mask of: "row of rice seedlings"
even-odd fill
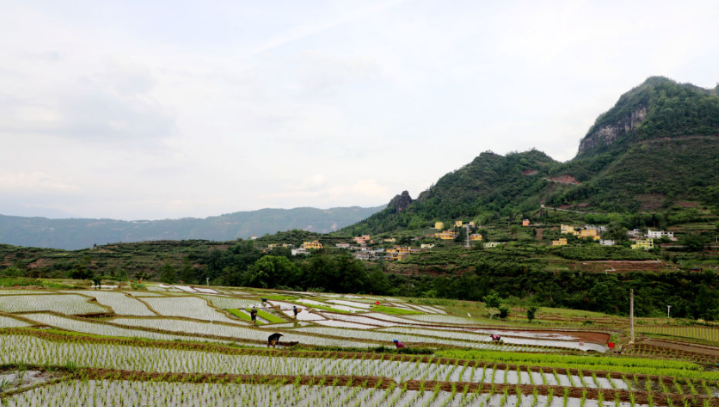
[[[235,323],[237,321],[228,317],[214,308],[210,307],[204,299],[193,296],[179,296],[175,297],[151,297],[142,299],[153,308],[158,313],[165,316],[176,316],[202,320]]]
[[[156,316],[144,303],[126,295],[125,293],[119,292],[97,291],[79,291],[62,291],[60,292],[75,293],[85,296],[95,297],[99,303],[111,307],[114,312],[119,315],[146,316]]]
[[[109,310],[97,304],[89,302],[88,298],[83,296],[66,294],[60,294],[56,295],[14,295],[11,300],[4,300],[0,301],[0,311],[14,313],[40,311],[54,311],[69,315],[99,313],[107,313]]]

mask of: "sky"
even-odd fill
[[[128,220],[203,217],[264,208],[379,206],[406,189],[414,198],[444,174],[461,167],[485,150],[501,154],[538,148],[560,162],[574,158],[580,141],[598,115],[612,107],[621,94],[656,74],[710,89],[719,83],[719,4],[715,1],[580,1],[442,1],[438,0],[288,1],[192,1],[0,0],[0,173],[0,215],[108,218]]]

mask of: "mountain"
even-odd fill
[[[680,84],[664,77],[651,77],[637,87],[622,95],[614,106],[599,117],[580,142],[577,157],[563,164],[537,150],[501,155],[485,151],[464,167],[447,174],[413,200],[407,195],[401,211],[396,206],[399,195],[383,210],[366,219],[344,229],[344,233],[378,233],[408,229],[421,229],[440,221],[445,223],[457,219],[484,221],[510,215],[525,216],[541,207],[576,206],[588,211],[633,213],[664,208],[682,200],[700,201],[712,206],[719,202],[719,89],[705,89],[689,84]]]
[[[51,219],[36,217],[0,216],[0,243],[23,246],[55,248],[71,250],[90,247],[96,244],[158,240],[204,239],[208,240],[225,241],[293,229],[299,229],[324,233],[330,232],[363,219],[385,208],[381,206],[372,208],[351,207],[323,209],[310,208],[278,209],[264,209],[256,211],[239,212],[201,219],[189,218],[172,220],[138,221],[125,221],[106,219]]]

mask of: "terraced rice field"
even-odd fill
[[[397,316],[380,312],[387,309],[373,305],[377,297],[331,295],[293,292],[292,296],[305,302],[272,301],[262,310],[294,321],[258,326],[227,315],[225,309],[244,309],[261,303],[262,292],[180,286],[151,286],[154,292],[95,291],[84,290],[61,293],[45,290],[43,295],[0,291],[0,401],[2,406],[313,406],[475,406],[479,407],[656,406],[719,406],[719,373],[689,362],[609,355],[604,339],[580,344],[584,338],[608,338],[607,334],[590,336],[584,330],[553,332],[479,326],[477,319],[454,315],[438,306],[419,305],[396,297],[387,305],[422,314]],[[282,333],[278,349],[267,348],[268,335]],[[407,351],[392,351],[394,338],[407,345]],[[488,335],[500,332],[505,342],[493,343]],[[302,311],[295,322],[291,309],[296,304]],[[318,304],[336,311],[310,307]],[[347,314],[341,307],[357,312]]]

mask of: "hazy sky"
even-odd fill
[[[414,198],[446,172],[459,168],[487,149],[501,154],[534,147],[561,161],[573,158],[579,142],[598,115],[611,107],[620,95],[653,74],[714,88],[719,80],[719,5],[717,1],[442,1],[438,0],[374,1],[166,1],[0,0],[0,210],[2,214],[154,219],[212,215],[263,208],[374,206],[387,203],[395,194],[408,189]]]

